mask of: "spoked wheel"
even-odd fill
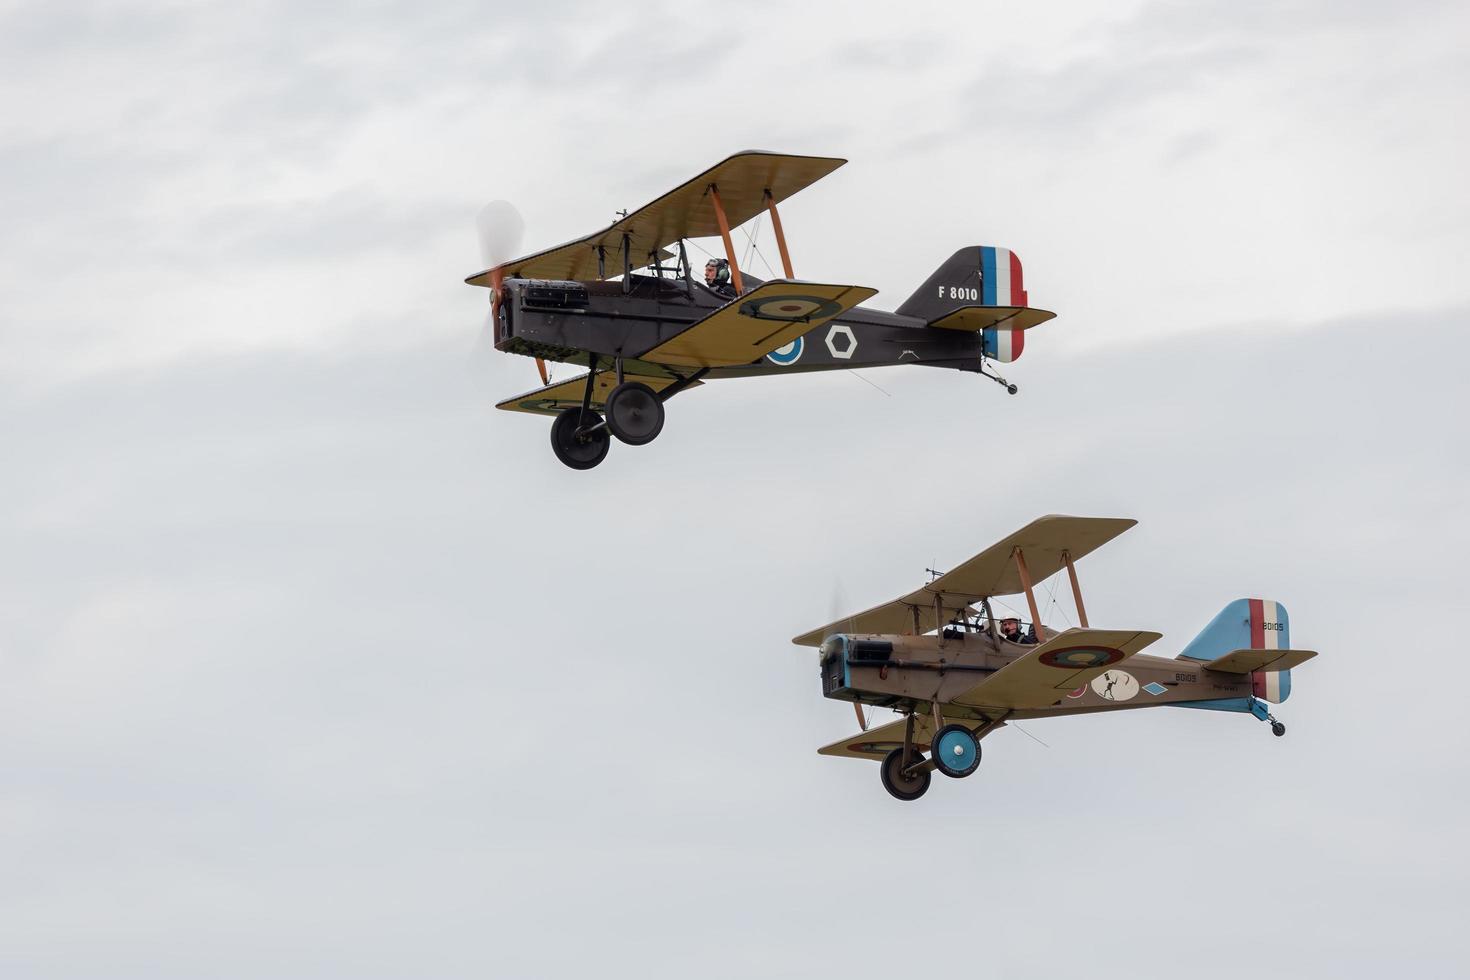
[[[644,383],[628,381],[616,386],[609,395],[605,405],[609,429],[618,439],[626,444],[635,445],[646,445],[659,435],[664,423],[665,413],[663,404],[652,389]]]
[[[980,744],[968,727],[958,724],[948,724],[938,730],[931,741],[931,756],[938,771],[952,778],[963,778],[973,773],[979,765],[981,757]]]
[[[603,461],[610,448],[610,441],[606,427],[578,436],[578,429],[600,423],[603,418],[596,412],[575,406],[563,410],[556,418],[551,429],[551,442],[557,458],[567,466],[579,470],[591,469]]]
[[[918,799],[926,792],[930,785],[931,773],[927,770],[911,775],[904,775],[905,762],[903,747],[893,749],[881,762],[880,777],[884,787],[891,795],[900,800],[909,801]],[[921,756],[916,752],[910,757],[910,763],[921,762]]]

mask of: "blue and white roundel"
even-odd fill
[[[804,345],[803,338],[799,337],[790,343],[767,354],[767,358],[773,363],[782,366],[787,366],[795,363],[803,353]]]

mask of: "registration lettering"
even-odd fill
[[[979,289],[972,287],[949,285],[951,286],[939,285],[938,290],[939,299],[964,300],[978,302],[980,295]]]

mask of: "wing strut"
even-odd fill
[[[790,279],[795,279],[781,222],[774,198],[769,188],[764,191],[765,202],[771,218],[774,232],[776,238],[785,278]]]
[[[1088,622],[1074,566],[1069,552],[1063,551],[1062,557],[1069,574],[1070,584],[1076,605],[1080,624],[1084,628],[1089,628]]]
[[[1027,567],[1022,549],[1018,546],[1014,552],[1018,573],[1027,601],[1038,643],[1044,644],[1046,639],[1034,593],[1033,585],[1029,571]]]
[[[724,207],[719,196],[717,185],[710,183],[708,190],[711,197],[730,269],[733,284],[737,294],[743,293],[743,280],[737,263],[730,232],[730,228]]]

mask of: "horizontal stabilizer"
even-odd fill
[[[582,404],[588,375],[584,374],[564,381],[556,382],[523,394],[499,402],[495,407],[505,410],[555,416],[564,409]],[[608,395],[618,382],[616,372],[602,372],[595,378],[590,406],[600,410],[604,407]],[[677,382],[674,377],[625,374],[624,381],[641,382],[657,392]],[[701,383],[691,381],[690,388]]]
[[[1086,629],[1067,630],[1006,665],[969,690],[952,699],[954,703],[975,707],[1026,709],[1044,708],[1054,704],[1066,695],[1161,638],[1161,634],[1148,631]]]
[[[1261,671],[1285,671],[1297,666],[1316,656],[1317,651],[1301,650],[1238,649],[1202,665],[1206,669],[1235,674],[1245,674]]]
[[[1049,311],[1023,307],[1002,307],[967,306],[961,307],[930,322],[929,326],[962,331],[977,332],[991,328],[998,328],[1014,330],[1025,330],[1055,318],[1056,314]]]
[[[653,363],[692,367],[724,367],[751,364],[772,351],[788,345],[807,332],[872,297],[878,290],[861,286],[825,284],[780,279],[771,280],[732,301],[637,357]]]

